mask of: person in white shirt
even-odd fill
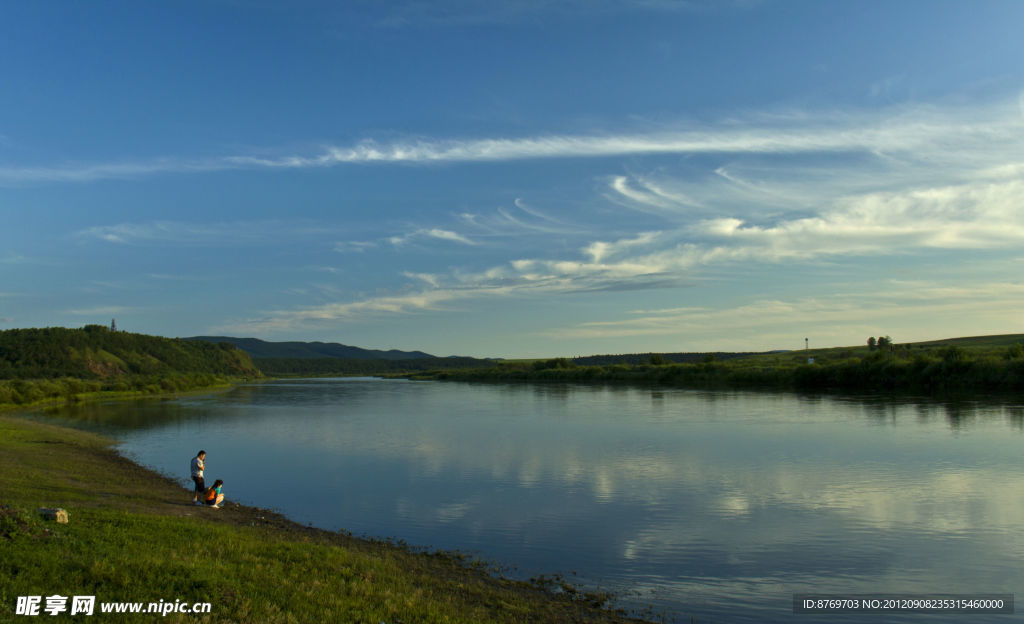
[[[193,498],[193,504],[202,506],[203,502],[199,500],[200,495],[205,493],[204,471],[205,467],[205,458],[206,454],[205,450],[200,450],[197,454],[191,461],[190,469],[192,478],[194,482],[195,486]]]

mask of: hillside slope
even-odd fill
[[[247,354],[231,345],[189,341],[115,331],[99,325],[90,325],[80,329],[54,327],[0,331],[0,379],[45,379],[68,378],[92,380],[104,380],[137,376],[161,376],[177,374],[198,374],[228,377],[261,377],[260,372]]]

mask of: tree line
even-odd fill
[[[969,349],[954,345],[923,349],[890,349],[890,339],[886,337],[880,350],[876,339],[874,350],[861,357],[851,351],[829,357],[817,357],[814,364],[801,357],[771,360],[756,357],[723,361],[710,360],[699,363],[662,363],[579,365],[563,357],[531,363],[505,363],[488,369],[437,371],[417,375],[412,378],[464,381],[614,383],[692,387],[740,387],[807,390],[904,391],[931,393],[958,392],[1024,392],[1024,345],[978,349]]]

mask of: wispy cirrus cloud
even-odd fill
[[[390,237],[386,240],[393,245],[400,246],[418,239],[432,239],[458,243],[472,246],[478,244],[464,236],[453,231],[439,228],[422,228],[403,235]]]
[[[463,212],[458,216],[461,221],[478,232],[480,236],[488,238],[530,235],[555,235],[578,234],[587,230],[587,226],[551,216],[531,205],[521,198],[516,198],[513,203],[513,208],[499,207],[491,211],[478,213]]]
[[[628,250],[636,248],[649,248],[655,243],[661,232],[648,232],[631,239],[623,239],[611,242],[601,241],[593,242],[584,249],[583,253],[590,256],[593,262],[599,263],[606,258],[612,256],[620,255]]]
[[[616,175],[612,177],[609,183],[611,194],[606,196],[614,201],[618,198],[629,201],[632,206],[646,212],[651,212],[655,214],[676,213],[691,207],[700,209],[704,207],[700,202],[689,197],[681,192],[669,190],[655,180],[637,177],[631,180],[629,176]]]
[[[147,161],[100,163],[73,163],[51,166],[40,165],[34,166],[0,166],[0,184],[67,183],[91,182],[98,180],[135,178],[173,173],[183,174],[194,173],[207,173],[239,168],[230,159],[220,158],[191,160],[175,158],[159,158]]]
[[[312,156],[297,154],[269,157],[237,154],[204,159],[166,158],[143,162],[98,163],[51,166],[0,166],[0,184],[83,182],[104,179],[137,177],[168,173],[199,173],[238,169],[311,169],[357,164],[414,164],[511,161],[534,159],[595,158],[667,154],[753,154],[859,153],[911,157],[924,150],[940,160],[954,161],[963,157],[962,149],[986,148],[997,153],[1020,153],[1024,124],[1016,96],[1013,101],[967,107],[908,106],[869,113],[824,112],[820,113],[792,112],[757,114],[704,123],[692,122],[664,126],[658,131],[608,133],[585,135],[544,134],[539,136],[450,139],[417,139],[383,142],[370,139],[348,146],[327,146]]]
[[[285,310],[272,311],[261,317],[241,320],[221,326],[215,329],[229,331],[247,331],[261,334],[288,331],[298,328],[315,326],[320,323],[344,321],[365,318],[369,315],[390,314],[404,314],[441,309],[443,304],[460,298],[456,290],[428,290],[421,292],[374,297],[352,302],[336,303]]]
[[[75,235],[81,239],[94,239],[111,243],[133,245],[162,243],[205,246],[214,245],[247,245],[324,236],[331,234],[333,230],[321,223],[272,220],[210,222],[158,221],[97,225],[78,231]]]
[[[315,322],[355,320],[376,313],[404,314],[439,309],[440,304],[482,297],[516,297],[618,290],[675,288],[698,279],[700,272],[710,266],[757,262],[805,262],[849,256],[878,256],[913,253],[926,249],[969,250],[1017,249],[1024,246],[1024,193],[1024,181],[1013,177],[1015,168],[1003,168],[1004,178],[989,177],[970,184],[844,196],[819,214],[805,217],[781,217],[765,224],[752,224],[735,217],[704,219],[666,230],[639,233],[629,237],[594,241],[580,248],[574,258],[520,258],[479,271],[460,270],[445,274],[404,273],[429,287],[423,291],[270,313],[260,326],[281,330]],[[650,332],[634,320],[622,323],[616,335],[653,335],[661,326],[656,315],[648,320]],[[575,332],[578,337],[609,335],[613,324]],[[766,311],[765,302],[759,302],[748,309]],[[697,318],[691,310],[686,317]]]
[[[416,241],[440,241],[454,243],[469,246],[477,246],[479,243],[464,235],[451,230],[437,227],[433,228],[420,228],[406,233],[368,241],[337,241],[333,246],[334,251],[341,253],[361,253],[384,246],[399,247],[405,246]]]
[[[335,243],[333,247],[334,251],[341,253],[362,253],[380,246],[378,241],[341,241]]]
[[[455,231],[449,224],[442,227],[418,227],[404,233],[370,240],[354,241],[340,241],[334,244],[334,251],[344,253],[359,253],[388,246],[402,247],[414,242],[437,241],[455,243],[470,247],[482,247],[495,240],[513,238],[521,241],[524,236],[563,235],[580,235],[587,228],[549,215],[520,198],[516,198],[512,207],[499,207],[492,210],[472,213],[464,211],[454,216],[459,231]]]
[[[1014,107],[1001,106],[966,110],[925,108],[873,115],[832,113],[827,115],[754,116],[746,120],[734,120],[679,129],[667,127],[660,131],[639,134],[569,135],[551,135],[535,137],[456,140],[422,140],[384,144],[369,140],[350,147],[330,147],[313,157],[292,156],[277,158],[234,157],[226,160],[232,164],[276,168],[304,168],[356,163],[411,163],[499,161],[558,158],[591,158],[651,154],[789,154],[827,152],[908,153],[950,143],[988,144],[993,149],[1019,145],[1019,137],[1008,137],[1007,131],[1024,129],[1024,122]],[[988,116],[985,122],[971,121],[971,115]]]
[[[406,277],[424,282],[433,288],[440,288],[441,285],[440,281],[441,277],[435,274],[423,273],[419,273],[406,271],[401,273]]]
[[[1024,245],[1024,118],[1016,100],[1011,105],[957,108],[919,107],[862,115],[790,114],[762,115],[680,130],[641,134],[462,141],[426,141],[333,148],[316,157],[236,161],[239,167],[319,167],[372,162],[442,162],[671,153],[716,155],[677,171],[661,165],[647,172],[598,176],[607,206],[646,213],[642,222],[620,218],[611,225],[576,225],[573,218],[540,210],[518,198],[512,206],[459,215],[461,232],[445,227],[421,227],[401,235],[364,242],[338,243],[339,252],[432,239],[473,247],[489,237],[517,235],[559,235],[561,250],[522,252],[504,262],[465,266],[442,273],[400,272],[415,283],[413,292],[389,293],[333,303],[266,312],[256,326],[283,331],[310,324],[439,310],[462,300],[489,297],[525,297],[610,290],[675,288],[695,282],[708,267],[760,263],[799,263],[917,253],[929,250],[1014,251]]]
[[[65,314],[77,316],[85,316],[89,317],[100,316],[107,316],[133,312],[139,310],[136,308],[123,306],[109,305],[107,306],[98,306],[90,308],[82,308],[65,310]]]

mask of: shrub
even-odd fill
[[[1004,358],[1008,360],[1017,359],[1024,357],[1024,346],[1020,342],[1007,348],[1004,354]]]
[[[965,362],[969,358],[965,350],[955,345],[943,349],[942,356],[943,361],[950,364]]]

